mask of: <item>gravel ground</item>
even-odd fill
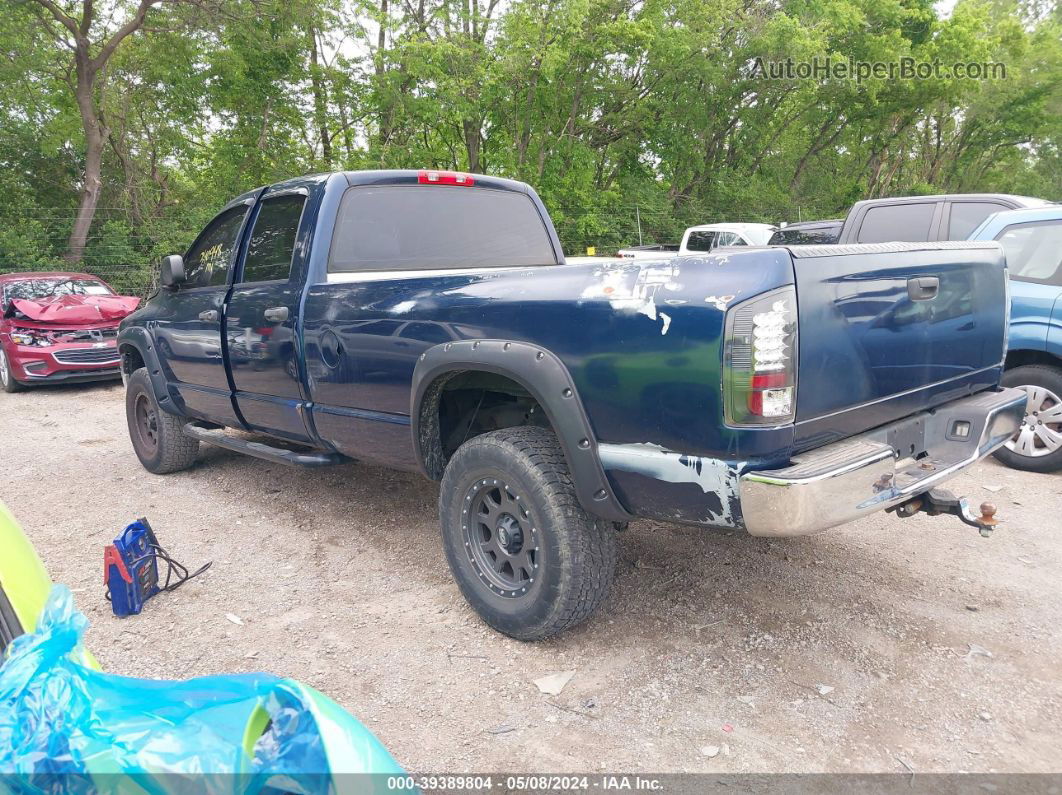
[[[418,476],[354,464],[304,473],[205,446],[195,469],[157,477],[140,468],[127,438],[121,385],[103,383],[0,396],[0,430],[6,471],[0,496],[20,519],[56,581],[67,583],[90,618],[89,644],[109,672],[160,679],[261,670],[306,681],[334,698],[373,730],[406,768],[420,771],[627,772],[797,772],[1062,771],[1062,577],[1062,475],[1026,475],[987,461],[951,483],[954,491],[998,503],[1003,526],[988,540],[951,518],[877,516],[821,536],[781,541],[638,521],[623,536],[614,592],[603,610],[580,627],[548,642],[525,645],[492,632],[475,617],[452,582],[440,547],[435,514],[438,489]],[[174,593],[159,596],[137,617],[115,620],[102,596],[102,548],[125,524],[147,514],[164,545],[189,568],[213,559],[211,571]],[[533,680],[562,670],[576,672],[560,696],[542,696]]]

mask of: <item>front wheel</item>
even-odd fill
[[[448,463],[441,486],[440,511],[444,547],[451,570],[465,598],[491,627],[520,641],[547,638],[586,619],[608,595],[618,553],[613,525],[586,512],[579,502],[560,446],[553,432],[533,426],[504,429],[474,437],[459,448]]]
[[[145,469],[156,474],[165,474],[189,468],[193,465],[198,455],[199,441],[182,433],[185,419],[162,411],[157,402],[146,368],[138,368],[129,377],[126,390],[126,406],[127,422],[131,441],[135,452]]]
[[[1041,472],[1051,472],[1062,469],[1062,368],[1045,365],[1025,365],[1005,372],[1001,380],[1003,386],[1020,388],[1026,392],[1028,399],[1025,416],[1018,432],[995,453],[998,460],[1010,467],[1024,471]]]
[[[0,384],[5,392],[10,393],[18,392],[22,389],[22,385],[15,378],[8,358],[5,351],[0,346]]]

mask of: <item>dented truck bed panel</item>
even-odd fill
[[[423,277],[414,274],[369,281],[334,281],[309,287],[305,304],[304,338],[309,359],[316,428],[333,448],[352,456],[411,469],[416,468],[408,427],[364,413],[376,412],[389,418],[410,413],[410,382],[419,357],[432,346],[465,339],[503,339],[533,343],[554,353],[568,369],[598,442],[602,464],[617,497],[633,514],[723,526],[739,524],[736,475],[751,461],[758,466],[777,466],[787,461],[793,427],[750,430],[727,427],[721,405],[721,341],[726,307],[743,296],[753,296],[792,282],[791,260],[783,249],[763,249],[732,256],[726,254],[662,261],[618,261],[524,269],[504,269]],[[323,366],[314,353],[335,345],[343,352],[336,367]]]
[[[790,433],[752,435],[723,426],[720,402],[720,346],[725,305],[739,293],[753,295],[792,281],[792,268],[784,251],[764,250],[745,255],[740,264],[726,257],[682,258],[661,263],[617,261],[608,265],[569,265],[420,277],[415,274],[379,281],[326,283],[310,286],[305,303],[304,337],[311,361],[314,404],[408,415],[410,402],[409,386],[418,357],[432,345],[463,339],[503,339],[532,342],[549,350],[563,361],[576,385],[599,442],[617,444],[652,443],[692,453],[740,459],[776,458]],[[313,352],[327,348],[334,334],[343,352],[338,366],[314,369]],[[719,285],[729,285],[731,293],[717,296]]]

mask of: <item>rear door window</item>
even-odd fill
[[[288,280],[305,198],[300,194],[265,199],[261,204],[248,245],[241,282],[259,282],[279,280]]]
[[[705,252],[712,250],[720,245],[720,233],[716,231],[694,231],[689,234],[686,247],[688,251]]]
[[[858,243],[875,243],[899,241],[919,242],[928,240],[936,205],[932,202],[919,202],[919,203],[885,205],[871,207],[864,216],[858,236]]]
[[[974,229],[991,214],[1005,210],[1010,209],[1002,204],[991,202],[955,202],[951,204],[948,236],[948,240],[965,240]]]
[[[419,185],[415,186],[370,186],[349,188],[341,202],[329,257],[329,273],[368,271],[452,269],[556,264],[557,260],[545,224],[534,203],[523,193],[477,188]]]
[[[825,227],[817,229],[813,228],[807,229],[784,229],[774,233],[767,245],[797,245],[830,244],[837,242],[838,229]]]
[[[997,237],[1005,252],[1010,277],[1017,280],[1058,286],[1062,286],[1062,221],[1042,221],[1008,226]]]
[[[246,206],[239,206],[223,213],[212,221],[189,250],[185,258],[186,288],[213,286],[222,286],[226,284],[241,230],[247,210]]]

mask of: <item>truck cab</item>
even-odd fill
[[[990,214],[1011,209],[1044,206],[1049,202],[1031,197],[1007,194],[952,194],[869,199],[855,203],[845,218],[837,240],[838,244],[865,243],[869,244],[898,241],[930,241],[963,240]]]

